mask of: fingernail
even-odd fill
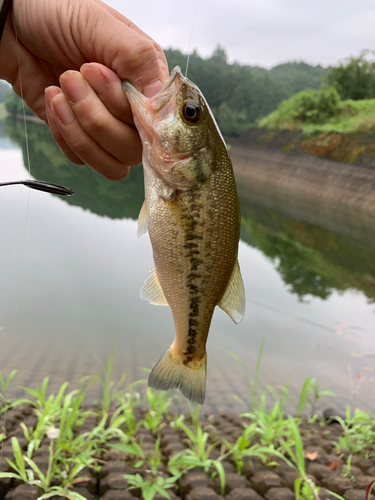
[[[83,72],[84,77],[95,91],[98,94],[102,93],[108,86],[108,82],[100,70],[96,66],[89,63],[85,63],[81,68],[82,74]]]
[[[46,108],[47,106],[50,110],[51,108],[51,102],[53,98],[57,95],[62,92],[60,88],[54,86],[50,86],[45,89],[45,96]]]
[[[63,94],[61,94],[56,96],[52,99],[51,104],[52,111],[56,114],[58,119],[60,120],[63,125],[67,126],[71,124],[76,118],[76,117],[68,102]]]
[[[143,95],[148,98],[151,97],[152,97],[160,91],[163,87],[163,85],[161,81],[159,80],[157,80],[145,86],[145,88],[143,90]]]
[[[86,97],[88,89],[84,79],[79,72],[73,71],[69,71],[60,76],[60,82],[62,89],[71,103],[75,104],[81,101]]]

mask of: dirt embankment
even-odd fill
[[[288,154],[294,155],[307,154],[336,161],[368,166],[375,167],[375,134],[357,133],[347,133],[327,132],[310,135],[303,134],[302,130],[276,130],[272,131],[264,128],[251,128],[244,133],[236,142],[244,147],[250,147],[256,149],[266,149],[278,151]],[[229,143],[234,142],[229,139]]]

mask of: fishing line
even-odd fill
[[[18,65],[19,73],[20,85],[20,89],[22,104],[23,116],[25,135],[26,148],[27,166],[29,174],[31,176],[31,168],[29,151],[28,138],[26,119],[25,107],[25,103],[23,99],[23,92],[22,73],[21,68],[19,51],[17,30],[16,26],[14,26],[16,42],[16,49]],[[22,247],[21,254],[21,268],[23,265],[25,244],[27,227],[29,210],[30,202],[30,191],[28,191],[28,195],[26,213],[23,235]]]
[[[19,70],[20,84],[20,88],[22,103],[24,126],[25,133],[26,147],[27,162],[29,175],[31,175],[30,154],[29,156],[28,134],[26,120],[25,105],[23,93],[22,75],[21,68],[19,51],[18,42],[18,38],[16,26],[14,26],[16,41],[16,47],[18,66]]]
[[[191,31],[190,33],[190,37],[188,49],[188,53],[187,62],[186,66],[185,77],[187,77],[189,64],[191,52],[191,45],[192,39],[195,23],[197,8],[198,4],[198,0],[196,0],[195,3],[193,18]]]

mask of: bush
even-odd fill
[[[337,90],[342,100],[352,99],[355,100],[370,99],[375,98],[375,61],[370,61],[365,58],[370,51],[364,49],[358,57],[351,57],[346,59],[347,63],[334,68],[324,77],[328,85],[334,86]]]
[[[303,124],[318,124],[323,123],[331,118],[340,114],[342,105],[337,90],[333,87],[324,87],[319,90],[308,89],[301,92],[282,102],[279,106],[276,111],[271,114],[260,122],[260,126],[275,127],[280,127],[289,122],[294,122],[297,128]]]

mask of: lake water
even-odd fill
[[[0,182],[29,178],[58,183],[72,188],[76,195],[66,198],[30,190],[21,185],[0,188],[0,369],[5,375],[15,368],[20,369],[14,385],[33,385],[50,375],[52,390],[68,379],[74,387],[84,375],[93,374],[114,351],[114,380],[126,372],[129,383],[146,376],[145,368],[150,368],[171,343],[174,333],[172,316],[169,308],[152,306],[139,298],[139,290],[154,264],[148,235],[136,238],[137,216],[143,201],[143,179],[141,166],[134,167],[126,180],[118,182],[108,181],[86,167],[71,164],[62,156],[45,126],[28,123],[31,176],[25,167],[26,149],[23,121],[0,121]],[[231,351],[242,358],[253,376],[262,338],[265,343],[260,375],[260,387],[290,383],[291,394],[296,398],[305,377],[316,377],[322,389],[326,387],[338,394],[329,405],[342,409],[349,403],[367,410],[375,408],[375,243],[366,230],[353,235],[347,233],[345,219],[329,230],[303,215],[270,206],[270,201],[239,186],[243,222],[239,254],[239,259],[246,290],[247,310],[243,321],[237,326],[218,307],[215,312],[208,340],[208,372],[205,410],[212,411],[235,409],[234,393],[246,399],[246,379],[240,366],[226,351]]]

